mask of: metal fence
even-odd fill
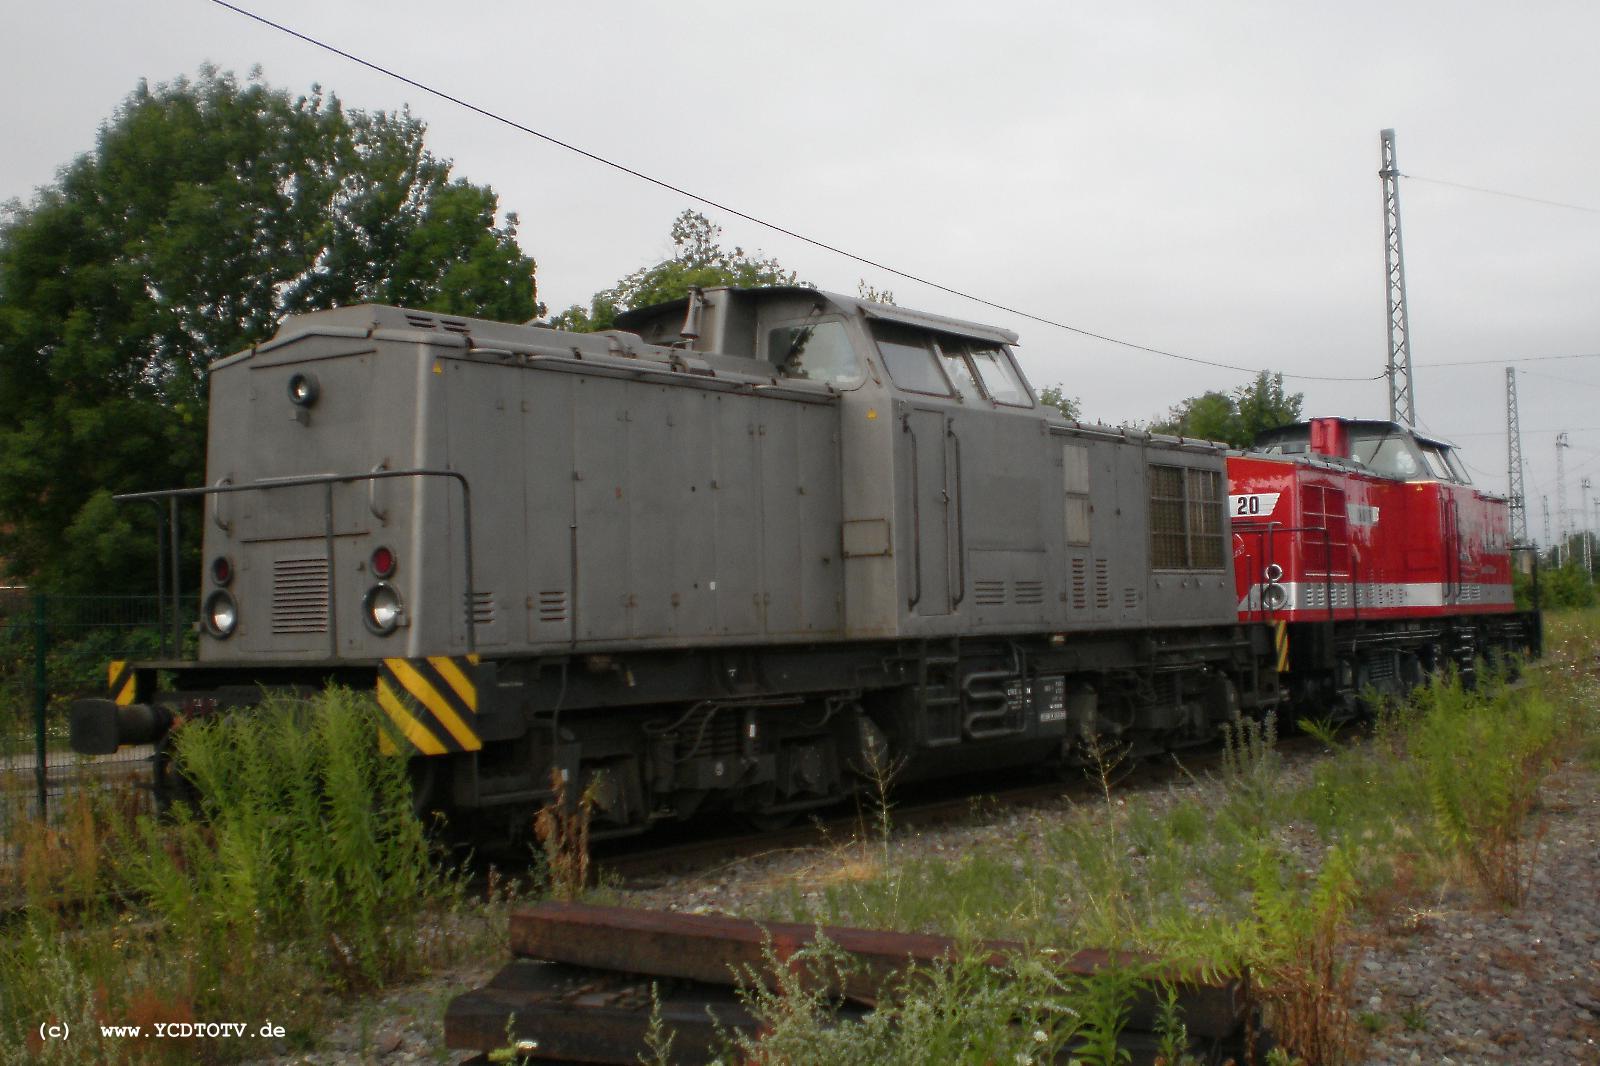
[[[73,793],[106,789],[135,790],[146,780],[150,748],[126,748],[110,756],[83,757],[71,751],[68,742],[68,709],[73,698],[107,695],[109,664],[113,661],[162,658],[162,636],[176,628],[192,633],[192,626],[174,626],[158,596],[96,597],[48,595],[15,588],[0,590],[0,863],[16,855],[28,821],[49,823],[59,819]]]

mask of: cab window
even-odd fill
[[[865,377],[861,356],[852,345],[844,324],[836,319],[779,326],[768,331],[767,357],[784,376],[824,382],[842,389],[852,388],[861,384]]]
[[[1352,456],[1370,471],[1381,476],[1410,480],[1424,476],[1424,468],[1409,439],[1405,436],[1396,432],[1387,432],[1382,434],[1361,436],[1353,442]]]
[[[1027,389],[1006,353],[998,347],[974,345],[970,350],[972,361],[987,393],[996,403],[1013,406],[1032,407],[1032,400]]]
[[[949,340],[939,340],[937,345],[942,357],[945,372],[964,401],[977,401],[983,398],[973,372],[964,355],[964,345],[957,341]]]
[[[1454,476],[1447,465],[1441,451],[1434,447],[1423,445],[1421,449],[1429,471],[1432,477],[1438,480],[1449,481],[1455,480]]]
[[[878,348],[886,369],[896,386],[907,391],[948,397],[952,391],[940,367],[928,337],[913,330],[897,329],[888,324],[874,324],[874,333]]]

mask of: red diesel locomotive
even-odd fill
[[[1406,688],[1449,659],[1468,671],[1477,657],[1505,647],[1539,653],[1538,613],[1515,610],[1506,500],[1474,489],[1450,446],[1386,421],[1321,418],[1264,433],[1251,451],[1228,457],[1229,508],[1240,621],[1276,624],[1283,669],[1306,698],[1336,693],[1351,699],[1366,687]]]

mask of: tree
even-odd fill
[[[894,293],[890,290],[877,288],[867,283],[865,279],[858,279],[858,296],[862,301],[890,305],[896,305]]]
[[[0,224],[0,399],[8,416],[0,430],[0,548],[12,574],[51,589],[106,592],[149,589],[154,547],[150,510],[114,507],[111,493],[198,484],[203,478],[207,362],[270,337],[284,315],[363,301],[392,302],[442,312],[524,320],[536,315],[533,263],[517,245],[515,215],[500,224],[494,191],[450,177],[451,165],[424,148],[424,124],[408,114],[350,112],[318,89],[302,98],[205,67],[196,80],[135,89],[101,131],[95,149],[67,166],[30,204],[9,203]]]
[[[1248,447],[1261,432],[1300,421],[1303,393],[1288,394],[1284,392],[1282,375],[1261,371],[1251,384],[1238,387],[1230,393],[1210,391],[1188,399],[1170,409],[1166,420],[1159,420],[1150,427],[1154,431],[1207,440],[1223,441],[1236,448]]]
[[[588,310],[574,304],[551,321],[557,327],[585,332],[612,329],[620,312],[677,300],[687,295],[691,287],[737,286],[750,287],[797,284],[795,271],[785,271],[776,259],[754,258],[737,246],[728,251],[717,242],[723,229],[698,212],[686,209],[674,220],[671,231],[675,252],[671,258],[629,274],[613,287],[595,294]]]
[[[1057,408],[1068,419],[1072,421],[1082,421],[1081,402],[1080,398],[1064,396],[1064,385],[1059,383],[1042,390],[1039,395],[1039,400],[1042,405]]]

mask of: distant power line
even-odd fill
[[[498,123],[648,183],[759,226],[880,271],[998,311],[1133,350],[1195,364],[1247,374],[1258,374],[1263,368],[1243,366],[1148,346],[1077,326],[972,294],[792,230],[560,139],[294,29],[224,0],[209,0],[213,4]],[[1308,381],[1355,382],[1376,381],[1385,375],[1381,373],[1368,376],[1317,375],[1282,372],[1283,378]]]
[[[1456,367],[1486,365],[1503,366],[1509,363],[1519,363],[1600,358],[1600,353],[1576,353],[1566,354],[1523,356],[1505,356],[1482,359],[1432,362],[1423,362],[1415,365],[1425,367]]]
[[[1400,176],[1409,180],[1451,187],[1479,193],[1555,207],[1583,212],[1600,214],[1600,207],[1589,206],[1557,201],[1510,192],[1486,188],[1468,184],[1402,173]]]

